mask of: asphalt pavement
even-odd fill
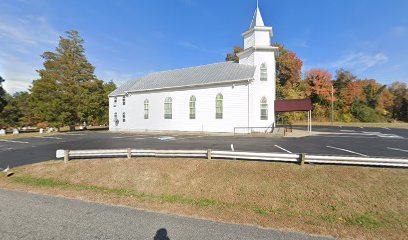
[[[202,149],[231,150],[231,144],[235,151],[269,152],[278,153],[299,153],[329,155],[404,158],[408,158],[408,129],[333,127],[314,127],[314,131],[323,132],[325,134],[295,138],[280,138],[221,135],[173,135],[169,133],[149,134],[124,133],[101,131],[87,131],[67,133],[50,136],[42,136],[27,138],[21,138],[13,140],[0,140],[0,168],[13,167],[55,159],[55,154],[57,149],[77,150],[82,149],[110,149],[127,148],[150,149]]]
[[[208,239],[212,240],[231,239],[249,239],[253,240],[262,239],[330,239],[291,232],[287,232],[258,228],[253,226],[230,224],[173,215],[156,213],[122,207],[104,205],[62,198],[19,192],[0,190],[0,239],[8,240],[17,239],[79,239],[83,240],[92,239],[152,239],[157,240],[180,239]]]

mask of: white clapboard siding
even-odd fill
[[[119,104],[115,107],[110,107],[110,130],[115,131],[190,131],[219,132],[233,132],[235,127],[248,127],[248,88],[247,84],[230,84],[226,86],[216,86],[208,88],[171,90],[158,92],[135,93],[127,97],[125,106]],[[216,97],[219,92],[223,95],[223,119],[216,119]],[[168,97],[172,97],[172,119],[164,119],[164,100]],[[189,119],[189,102],[192,95],[196,97],[196,119]],[[149,99],[149,119],[144,119],[144,100]],[[114,112],[118,112],[119,123],[116,127],[113,120]],[[126,111],[126,122],[122,123],[122,113]],[[118,97],[118,103],[121,102],[122,97]],[[113,103],[113,97],[109,100]]]

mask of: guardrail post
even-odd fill
[[[304,165],[305,161],[305,155],[306,154],[303,153],[299,154],[299,161],[300,165]]]
[[[64,163],[67,163],[69,160],[69,150],[64,150]]]
[[[211,149],[207,149],[207,159],[210,160],[212,159],[211,154]]]
[[[127,148],[127,158],[130,159],[131,157],[131,149],[129,148]]]

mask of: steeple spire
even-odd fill
[[[251,23],[250,28],[251,29],[257,26],[262,27],[264,26],[264,23],[259,9],[259,5],[258,0],[257,1],[257,6]]]

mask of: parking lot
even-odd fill
[[[21,138],[13,140],[0,140],[0,167],[3,168],[7,166],[14,167],[37,162],[55,159],[55,153],[57,149],[104,149],[127,148],[152,149],[210,149],[244,151],[284,153],[299,153],[331,155],[404,158],[408,158],[408,129],[368,128],[315,127],[314,130],[321,133],[317,135],[295,138],[286,137],[282,138],[222,135],[193,135],[169,134],[163,133],[159,134],[115,133],[103,131],[89,131],[66,133],[50,136],[42,136],[27,138]],[[298,127],[293,130],[297,131]]]

